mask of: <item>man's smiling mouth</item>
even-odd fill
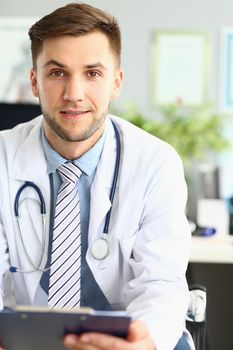
[[[64,116],[71,117],[81,116],[86,114],[90,111],[88,110],[80,111],[76,110],[78,111],[73,110],[69,110],[67,111],[61,111],[61,112]]]

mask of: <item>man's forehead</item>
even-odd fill
[[[80,64],[82,67],[91,68],[97,67],[105,69],[114,61],[114,66],[116,62],[116,56],[109,44],[108,38],[103,34],[98,32],[80,36],[63,36],[45,39],[37,58],[37,63],[44,68],[54,65],[63,68],[76,64]]]
[[[43,64],[43,68],[52,67],[50,66],[55,66],[61,68],[68,68],[66,64],[61,61],[56,60],[54,59],[50,59]],[[89,69],[99,68],[103,69],[107,69],[107,67],[102,63],[98,61],[97,62],[91,63],[88,64],[88,63],[84,65],[84,68]]]

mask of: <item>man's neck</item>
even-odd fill
[[[50,142],[50,138],[48,134],[48,130],[45,124],[44,125],[44,130],[47,141],[52,148],[64,158],[68,160],[74,160],[79,158],[91,148],[95,145],[102,135],[104,130],[104,125],[95,132],[96,133],[92,135],[92,137],[86,140],[82,141],[74,142],[66,141],[60,138],[59,136],[53,137],[53,142]]]

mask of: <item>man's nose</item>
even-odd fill
[[[71,78],[67,83],[65,87],[64,95],[63,96],[64,100],[69,101],[80,101],[84,100],[85,96],[85,92],[84,94],[85,89],[84,82],[81,81],[83,80],[76,78]]]

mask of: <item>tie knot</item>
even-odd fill
[[[73,163],[69,162],[62,165],[58,168],[58,171],[60,175],[63,182],[76,183],[77,181],[80,177],[82,173],[80,169]]]

